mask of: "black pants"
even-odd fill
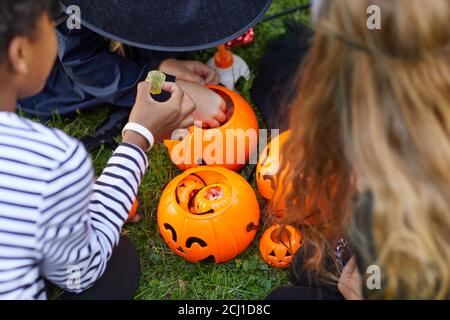
[[[344,298],[339,291],[336,284],[329,283],[313,275],[309,272],[305,270],[303,270],[296,272],[292,272],[296,275],[291,274],[292,284],[276,289],[268,295],[267,300],[343,300]]]
[[[321,277],[312,272],[305,267],[305,261],[310,255],[314,253],[314,248],[305,243],[302,248],[295,253],[290,270],[290,280],[292,284],[278,288],[268,295],[267,300],[343,300],[344,298],[338,290],[337,284],[325,280]],[[339,267],[331,257],[326,257],[324,263],[324,268],[329,272],[337,276],[340,272]]]
[[[315,286],[294,284],[281,287],[276,289],[268,295],[267,300],[342,300],[344,299],[336,287],[329,285]]]
[[[89,289],[79,294],[65,292],[57,299],[66,300],[128,300],[132,299],[138,287],[141,274],[140,259],[135,247],[131,240],[125,237],[121,237],[119,244],[113,251],[112,257],[109,261],[105,272],[99,280]]]

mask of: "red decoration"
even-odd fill
[[[226,47],[229,49],[231,49],[235,47],[245,46],[252,42],[254,39],[255,33],[253,28],[252,28],[244,34],[236,39],[228,42],[226,43]]]

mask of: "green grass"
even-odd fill
[[[234,260],[220,265],[188,263],[171,251],[164,242],[157,228],[157,208],[162,189],[172,179],[181,172],[171,162],[164,147],[158,145],[149,153],[150,167],[139,190],[140,206],[139,211],[143,218],[138,225],[127,225],[124,229],[124,233],[133,239],[141,256],[142,272],[140,287],[135,297],[139,299],[262,299],[274,288],[287,283],[286,272],[266,265],[260,257],[258,247],[261,232],[268,226],[265,202],[260,200],[262,214],[261,227],[258,235],[248,249]],[[251,103],[249,92],[252,85],[258,61],[264,53],[268,41],[284,33],[283,19],[293,19],[305,21],[307,13],[296,13],[259,25],[256,29],[256,38],[252,44],[244,48],[239,48],[234,51],[240,55],[249,63],[253,78],[240,84],[239,91]],[[62,129],[73,136],[80,138],[90,132],[104,120],[108,113],[108,109],[89,112],[81,112],[72,122],[56,119],[49,125]],[[92,154],[96,175],[100,174],[112,152],[108,148],[104,148]],[[272,14],[305,2],[301,0],[275,0],[268,14]],[[195,53],[194,58],[205,62],[215,51],[207,50],[202,52]],[[254,177],[250,177],[253,168],[246,167],[241,174],[252,181],[252,185],[255,186]]]

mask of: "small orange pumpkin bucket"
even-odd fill
[[[291,226],[287,226],[283,233],[277,238],[278,233],[280,230],[281,226],[277,224],[272,226],[265,231],[260,241],[260,252],[263,259],[271,266],[281,268],[288,267],[291,263],[294,255],[301,246],[302,240],[302,236],[298,230]]]

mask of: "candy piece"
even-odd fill
[[[211,188],[205,192],[205,199],[214,201],[219,199],[223,197],[224,193],[224,190],[219,187],[213,187]]]
[[[149,72],[146,81],[151,83],[151,89],[150,93],[154,95],[158,95],[162,93],[162,89],[163,85],[166,80],[166,75],[158,70],[156,70]]]

